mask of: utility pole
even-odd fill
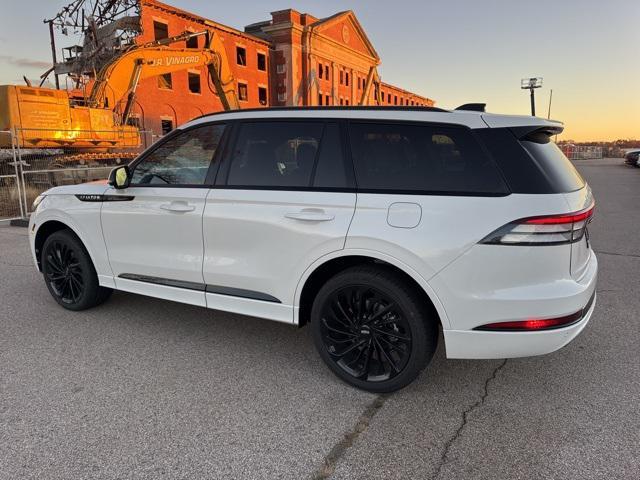
[[[535,96],[534,92],[536,88],[542,87],[542,81],[543,81],[542,77],[532,77],[528,78],[521,79],[521,89],[526,89],[530,90],[531,114],[533,116],[535,116]]]
[[[553,93],[553,89],[551,89],[550,92],[549,102],[548,111],[548,119],[550,119],[551,107]]]

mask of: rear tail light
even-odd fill
[[[588,208],[574,213],[556,215],[529,217],[511,222],[496,230],[479,242],[482,244],[531,246],[566,244],[576,242],[583,238],[587,225],[591,220],[595,209],[595,203]]]

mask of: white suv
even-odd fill
[[[303,326],[309,323],[319,355],[338,376],[354,386],[376,392],[393,391],[410,383],[431,360],[441,327],[448,357],[486,359],[546,354],[566,345],[585,327],[594,309],[597,261],[590,247],[587,226],[595,207],[591,190],[549,137],[562,130],[562,124],[533,117],[492,115],[479,111],[448,111],[432,108],[300,108],[244,111],[208,115],[188,123],[169,134],[127,166],[116,168],[107,182],[53,188],[40,197],[30,223],[30,241],[34,258],[54,299],[65,308],[79,311],[102,303],[114,289]]]

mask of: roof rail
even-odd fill
[[[194,118],[189,121],[191,121],[215,115],[229,114],[233,113],[287,111],[343,111],[347,110],[364,111],[378,110],[381,111],[402,111],[425,112],[437,112],[450,113],[450,111],[436,107],[420,106],[308,106],[296,107],[287,106],[283,107],[264,107],[250,108],[235,110],[212,112]]]
[[[470,111],[485,112],[486,103],[467,103],[455,108],[455,110]]]

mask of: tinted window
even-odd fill
[[[554,142],[548,141],[545,143],[541,143],[530,141],[521,141],[522,145],[532,157],[549,181],[554,191],[560,193],[564,193],[578,190],[584,187],[585,183],[583,179],[572,164]]]
[[[518,141],[515,135],[507,128],[483,128],[475,130],[476,136],[481,140],[505,176],[510,189],[513,193],[534,194],[554,193],[548,181],[540,170]]]
[[[297,122],[275,121],[266,122],[245,123],[241,125],[233,153],[227,184],[231,186],[262,187],[309,187],[323,131],[323,122]]]
[[[326,125],[318,158],[314,179],[313,186],[323,188],[344,188],[348,186],[348,183],[343,155],[342,142],[339,127],[336,123],[330,123]]]
[[[203,185],[210,165],[221,139],[224,129],[224,125],[216,124],[192,129],[174,136],[163,143],[135,166],[132,178],[132,184],[144,185],[148,184],[159,185]]]
[[[464,128],[411,124],[393,124],[364,123],[350,125],[350,135],[358,189],[408,192],[482,194],[507,194],[508,190],[492,160],[484,153],[469,131]]]

